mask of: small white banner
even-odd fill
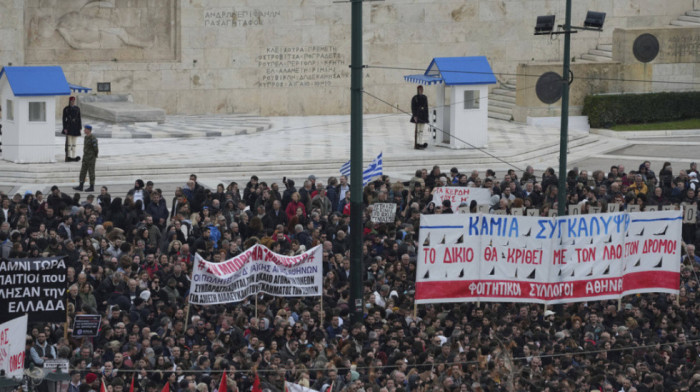
[[[393,223],[395,220],[396,204],[392,203],[376,203],[371,205],[372,211],[371,217],[371,221],[375,223]]]
[[[25,346],[27,331],[28,316],[26,314],[22,316],[0,324],[0,370],[4,371],[6,377],[13,378],[22,378],[23,374],[25,359]]]

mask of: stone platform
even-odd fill
[[[160,123],[165,122],[165,110],[136,103],[135,103],[132,94],[124,94],[104,95],[89,94],[85,95],[78,95],[77,104],[81,109],[81,114],[86,117],[90,117],[113,123],[155,122]]]
[[[120,138],[113,135],[126,135],[132,131],[126,126],[112,125],[113,138],[100,138],[100,154],[96,167],[97,186],[106,185],[111,189],[131,188],[135,179],[151,180],[168,195],[174,191],[169,184],[185,184],[190,173],[196,173],[203,185],[210,187],[235,181],[243,186],[254,173],[263,181],[280,183],[284,176],[299,182],[314,173],[324,184],[330,176],[339,176],[339,168],[350,158],[350,116],[275,117],[256,120],[269,122],[269,129],[244,134],[224,133],[219,136],[206,136],[206,128],[227,129],[234,121],[253,121],[242,116],[218,116],[210,117],[188,116],[168,117],[164,124],[136,125],[137,133],[150,133],[151,139]],[[431,146],[425,150],[413,150],[413,128],[404,114],[364,115],[364,147],[363,158],[365,165],[379,154],[383,153],[384,173],[395,179],[409,180],[417,168],[430,168],[437,163],[446,172],[453,166],[462,171],[493,169],[501,176],[507,169],[514,168],[520,174],[528,164],[539,170],[558,166],[559,142],[559,129],[538,127],[497,120],[489,120],[488,147],[481,149],[453,150]],[[56,164],[20,165],[0,161],[0,185],[12,186],[12,192],[46,190],[55,184],[68,191],[77,184],[80,163],[64,163],[64,138],[57,137],[55,141]],[[631,145],[630,141],[583,133],[571,133],[569,147],[570,166],[592,154],[602,154]],[[163,137],[177,128],[192,133],[199,132],[199,137],[177,138]],[[101,125],[93,127],[98,133]]]

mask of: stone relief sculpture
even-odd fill
[[[94,8],[115,8],[115,5],[109,1],[96,0],[87,3],[77,11],[71,11],[61,16],[58,20],[56,29],[66,42],[74,49],[98,49],[113,46],[109,41],[111,37],[116,37],[119,41],[125,45],[133,46],[141,48],[146,48],[152,46],[153,42],[153,37],[147,38],[139,37],[130,33],[124,28],[119,25],[118,15],[112,14],[113,18],[106,18],[94,15],[90,10]]]
[[[59,61],[68,62],[79,62],[87,60],[100,61],[143,61],[172,60],[176,58],[177,50],[177,15],[180,0],[137,1],[112,0],[43,0],[25,2],[25,54],[27,63],[42,63]]]

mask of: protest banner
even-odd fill
[[[463,203],[471,203],[472,200],[476,200],[477,204],[490,204],[491,190],[486,188],[466,187],[436,187],[433,191],[433,196],[432,201],[437,205],[441,205],[444,200],[449,200],[454,208]]]
[[[421,215],[416,286],[416,303],[495,301],[510,302],[530,302],[550,304],[621,298],[629,294],[651,292],[678,293],[680,274],[680,245],[682,216],[680,211],[661,211],[653,213],[647,212],[565,216],[557,218],[477,214],[467,215]]]
[[[322,247],[318,246],[297,256],[285,256],[277,254],[259,243],[237,256],[220,263],[212,263],[203,259],[197,254],[195,259],[191,282],[190,303],[204,305],[227,303],[241,301],[247,297],[259,293],[287,297],[318,296],[322,295]]]
[[[28,316],[26,314],[22,316],[0,324],[0,371],[3,371],[6,377],[11,378],[22,378],[23,374],[25,359],[25,346],[27,331]]]
[[[61,256],[51,258],[21,259],[13,259],[0,263],[0,323],[12,319],[22,314],[29,313],[29,323],[40,322],[65,322],[66,318],[65,300],[67,267]]]
[[[56,371],[54,372],[69,374],[69,360],[65,358],[58,358],[56,359],[48,359],[44,360],[43,369],[47,370]]]
[[[375,223],[393,223],[395,220],[396,209],[397,205],[394,203],[376,203],[371,205],[372,211],[371,217],[371,221]]]
[[[695,224],[697,221],[697,205],[688,203],[681,203],[683,214],[683,223],[691,224]]]
[[[100,329],[101,319],[101,315],[97,315],[77,314],[74,318],[72,337],[94,337],[98,335]]]

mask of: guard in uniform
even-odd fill
[[[79,186],[72,188],[78,191],[83,191],[83,187],[86,175],[89,173],[90,186],[84,191],[89,192],[94,191],[95,177],[95,166],[99,151],[97,138],[92,133],[92,125],[85,125],[84,130],[85,135],[84,140],[83,158],[79,178]]]

